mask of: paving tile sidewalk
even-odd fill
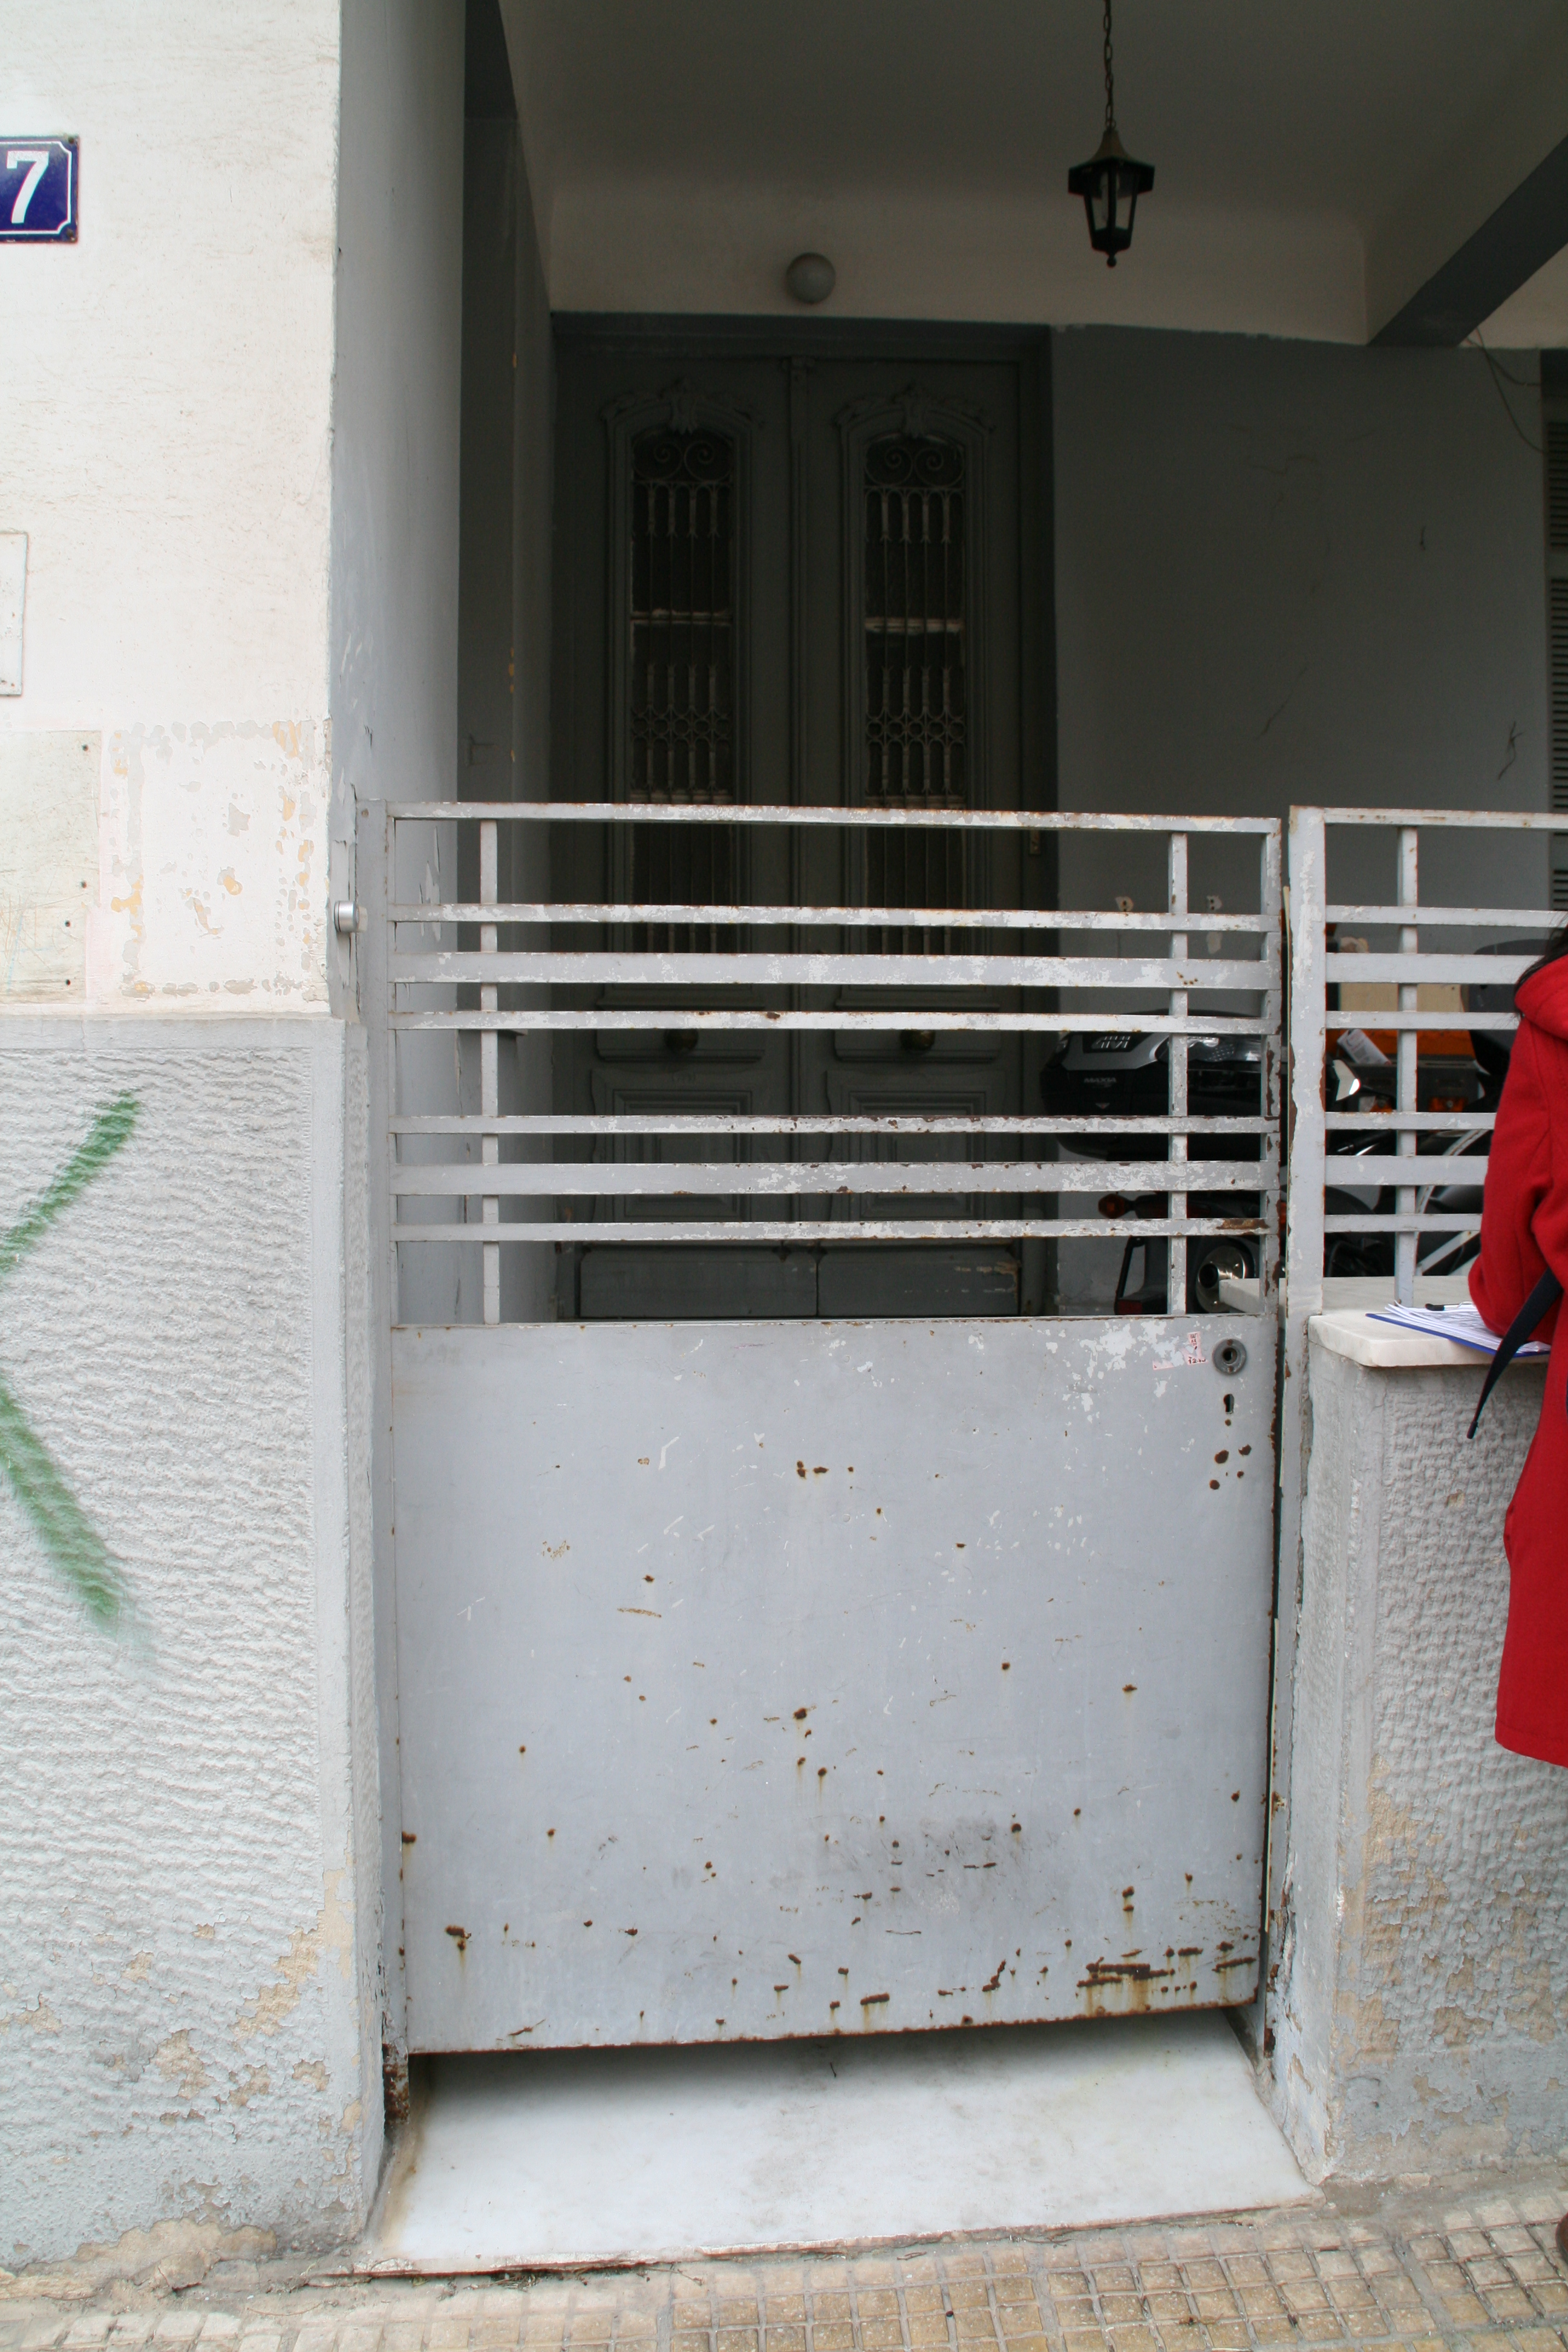
[[[97,2287],[69,2270],[51,2274],[48,2295],[17,2277],[0,2300],[0,2352],[1261,2352],[1289,2346],[1387,2346],[1402,2352],[1563,2352],[1568,2344],[1568,2280],[1552,2239],[1568,2188],[1553,2172],[1468,2196],[1396,2191],[1311,2210],[935,2245],[895,2252],[681,2264],[640,2271],[509,2280],[364,2280],[329,2278],[284,2263],[220,2264],[188,2292],[159,2292],[143,2282]]]

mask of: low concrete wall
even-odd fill
[[[381,2145],[374,1719],[370,1647],[363,1033],[329,1020],[13,1017],[0,1020],[0,2263],[14,2268],[98,2245],[132,2270],[163,2252],[168,2277],[191,2276],[237,2231],[298,2245],[338,2241],[357,2227],[374,2183]],[[116,1103],[130,1129],[18,1257],[3,1240]]]
[[[1568,2136],[1568,1775],[1501,1750],[1491,1738],[1496,1675],[1508,1605],[1502,1518],[1541,1410],[1541,1366],[1515,1367],[1498,1387],[1474,1444],[1464,1438],[1481,1381],[1480,1360],[1445,1369],[1375,1369],[1335,1352],[1313,1326],[1290,1827],[1272,2016],[1274,2108],[1310,2178],[1420,2173],[1560,2154]]]

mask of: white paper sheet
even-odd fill
[[[1422,1333],[1426,1336],[1445,1339],[1488,1354],[1496,1354],[1500,1337],[1490,1330],[1473,1306],[1454,1304],[1434,1307],[1405,1307],[1393,1304],[1368,1309],[1369,1317]],[[1531,1339],[1516,1350],[1519,1358],[1544,1356],[1550,1352],[1547,1343]]]

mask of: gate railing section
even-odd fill
[[[710,806],[673,804],[424,802],[386,804],[384,852],[368,910],[377,940],[367,976],[385,1013],[388,1215],[395,1288],[398,1251],[458,1241],[482,1247],[484,1322],[501,1320],[500,1250],[540,1244],[1157,1240],[1167,1244],[1167,1309],[1185,1311],[1188,1242],[1222,1234],[1250,1238],[1258,1312],[1273,1313],[1278,1276],[1282,999],[1280,828],[1274,820],[788,806],[726,806],[725,826],[774,828],[795,842],[808,829],[944,828],[1022,835],[1134,834],[1165,842],[1163,908],[952,908],[500,899],[500,843],[505,828],[713,825]],[[786,1115],[556,1109],[546,1054],[534,1056],[536,1101],[501,1112],[500,1041],[640,1030],[1030,1034],[1126,1032],[1168,1038],[1167,1108],[1161,1112],[861,1115],[798,1107]],[[1256,1039],[1259,1078],[1256,1107],[1226,1115],[1189,1110],[1188,1062],[1194,1040]],[[1189,905],[1189,845],[1217,835],[1256,856],[1256,908],[1245,913]],[[416,1036],[452,1041],[461,1109],[411,1108],[398,1062]],[[459,841],[457,871],[478,878],[478,897],[461,898],[427,855],[418,894],[398,898],[398,883],[436,837]],[[702,953],[654,950],[617,943],[648,926],[696,927],[717,944]],[[973,940],[973,952],[883,953],[879,931],[907,933],[912,918],[926,934]],[[696,1151],[707,1137],[726,1158],[630,1160],[626,1145],[663,1137]],[[862,1138],[910,1138],[948,1156],[867,1160]],[[993,1213],[918,1213],[945,1195],[993,1197]],[[531,833],[507,870],[544,871],[550,835]],[[772,1206],[767,1223],[710,1213],[713,1202]],[[614,1204],[667,1195],[659,1218],[613,1213]],[[1192,1193],[1235,1196],[1235,1213],[1194,1213]],[[1098,1210],[1058,1214],[1062,1196],[1100,1196]],[[876,1205],[901,1196],[918,1206],[897,1216]],[[599,945],[557,946],[586,931]]]
[[[1562,820],[1545,814],[1296,807],[1290,812],[1289,857],[1290,1123],[1286,1298],[1292,1320],[1322,1311],[1324,1273],[1393,1277],[1398,1301],[1415,1304],[1416,1276],[1455,1268],[1477,1233],[1495,1093],[1470,1066],[1470,1039],[1504,1041],[1516,1026],[1511,987],[1562,919],[1543,906],[1422,903],[1420,858],[1423,831],[1447,845],[1467,831],[1484,835],[1548,835]],[[1329,898],[1329,843],[1343,830],[1347,870],[1363,877],[1370,865],[1393,866],[1393,898],[1335,901]]]
[[[1509,813],[1300,807],[1290,810],[1288,887],[1290,1094],[1278,1537],[1281,1594],[1296,1591],[1300,1572],[1309,1320],[1325,1307],[1325,1273],[1377,1277],[1349,1303],[1369,1303],[1392,1284],[1400,1303],[1415,1304],[1417,1275],[1457,1270],[1478,1230],[1500,1055],[1481,1099],[1469,1041],[1506,1037],[1516,1027],[1511,986],[1561,918],[1545,909],[1548,842],[1541,841],[1537,907],[1528,905],[1532,849],[1525,835],[1549,835],[1561,816]],[[1271,1820],[1288,1814],[1292,1734],[1296,1609],[1284,1604],[1276,1611]],[[1449,896],[1480,874],[1525,894],[1525,904],[1456,904],[1423,898],[1422,839]],[[1275,1927],[1283,1896],[1285,1841],[1270,1835],[1268,1915]],[[1356,897],[1330,898],[1330,847]],[[1390,886],[1381,898],[1365,887],[1368,875],[1382,872]],[[1453,1041],[1454,1056],[1421,1052]]]

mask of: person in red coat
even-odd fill
[[[1497,1117],[1485,1184],[1480,1255],[1468,1277],[1472,1300],[1487,1326],[1504,1334],[1548,1268],[1568,1290],[1568,933],[1567,929],[1518,984],[1514,1003],[1521,1016]],[[1495,1738],[1505,1749],[1568,1768],[1568,1346],[1552,1345],[1542,1417],[1504,1522],[1510,1591],[1496,1711]],[[1552,1341],[1563,1318],[1553,1304],[1532,1336]]]

